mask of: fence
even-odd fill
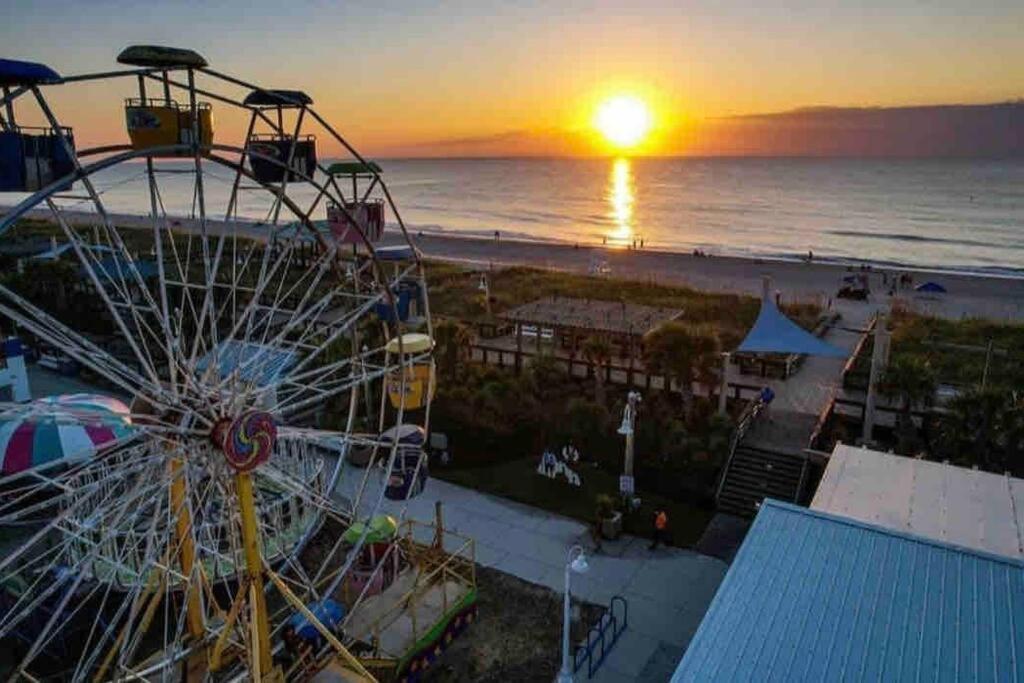
[[[473,361],[521,370],[524,363],[539,355],[550,358],[572,377],[587,379],[593,378],[597,372],[603,372],[605,382],[609,384],[619,384],[631,387],[642,387],[647,390],[656,389],[663,390],[671,383],[665,376],[647,372],[640,366],[611,362],[602,366],[585,359],[528,350],[511,349],[496,345],[477,342],[472,345],[470,357]],[[747,392],[755,396],[763,389],[760,385],[729,382],[730,397],[736,400],[742,400]],[[708,393],[703,386],[694,385],[694,395],[716,397],[718,392]],[[673,385],[669,385],[670,390],[679,390]]]

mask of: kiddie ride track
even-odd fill
[[[2,472],[0,484],[0,674],[15,680],[337,680],[414,679],[473,618],[476,594],[472,543],[432,526],[405,520],[405,501],[422,492],[427,479],[426,439],[434,384],[433,341],[424,270],[376,164],[363,159],[313,108],[311,98],[299,91],[266,89],[215,71],[195,51],[136,45],[119,54],[120,71],[65,77],[40,64],[0,59],[0,188],[16,204],[0,216],[0,246],[41,241],[50,249],[7,269],[0,281],[0,312],[31,344],[57,349],[91,373],[89,380],[131,397],[131,414],[116,416],[122,437],[92,456]],[[46,95],[76,93],[76,85],[110,80],[135,89],[124,105],[129,144],[77,150],[73,134],[58,118]],[[213,105],[240,111],[249,123],[240,146],[214,142]],[[0,404],[0,416],[64,421],[57,404]],[[104,201],[135,189],[146,217],[114,215]],[[318,157],[318,133],[347,156],[329,165]],[[193,206],[189,216],[171,216],[163,207],[179,193]],[[371,463],[363,472],[345,463],[356,449]],[[335,491],[345,477],[353,477],[348,499]],[[390,500],[397,518],[380,514],[385,497]],[[217,182],[227,201],[214,213]],[[19,120],[43,121],[43,127],[19,126]]]

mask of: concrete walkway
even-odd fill
[[[591,603],[607,605],[614,594],[623,596],[628,601],[628,628],[592,680],[600,682],[643,681],[655,682],[668,680],[725,574],[727,565],[722,561],[690,551],[671,548],[648,550],[647,541],[630,536],[605,545],[602,554],[593,554],[589,533],[583,523],[432,478],[423,494],[408,502],[408,517],[424,521],[433,520],[435,501],[442,500],[445,527],[474,538],[478,563],[561,592],[564,585],[564,568],[568,549],[578,542],[587,549],[589,569],[586,574],[572,576],[572,594]],[[353,496],[363,471],[346,465],[337,493],[348,498]],[[364,515],[374,503],[382,481],[379,471],[372,471],[361,511]],[[398,516],[402,505],[385,499],[382,511]],[[585,668],[577,680],[587,681]],[[551,647],[557,651],[561,643],[551,642]]]

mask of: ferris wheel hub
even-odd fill
[[[266,411],[251,410],[242,413],[234,418],[223,418],[215,423],[209,435],[214,444],[221,448],[229,465],[239,473],[250,471],[269,459],[277,440],[277,427],[272,415]]]

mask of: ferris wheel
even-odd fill
[[[436,583],[423,564],[455,562],[447,551],[398,530],[404,520],[378,514],[385,499],[404,501],[424,490],[428,465],[424,450],[434,387],[433,340],[424,269],[377,165],[361,157],[299,91],[267,89],[214,70],[193,50],[133,45],[118,55],[118,71],[63,77],[41,64],[0,59],[0,191],[13,200],[0,214],[0,246],[14,243],[27,255],[0,282],[0,316],[31,348],[79,367],[98,393],[119,396],[128,408],[91,407],[54,400],[0,404],[3,424],[30,423],[65,435],[73,424],[112,435],[87,452],[27,454],[0,474],[0,627],[0,671],[16,680],[298,680],[334,675],[338,681],[404,676],[428,662],[415,658],[423,638],[386,649],[386,619],[367,616],[368,603],[412,571],[414,589]],[[126,143],[82,150],[48,95],[101,80],[125,87]],[[441,625],[451,626],[456,606],[460,625],[476,595],[470,578],[450,596],[445,583]],[[217,108],[248,120],[244,137],[232,145],[214,134]],[[362,470],[346,465],[358,451],[374,464]],[[320,156],[325,141],[346,157],[329,161]],[[343,477],[356,477],[347,497],[337,495]]]

